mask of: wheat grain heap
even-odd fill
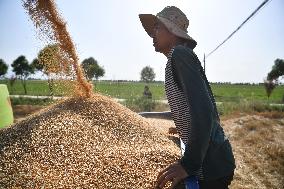
[[[165,135],[160,133],[149,126],[145,119],[128,109],[107,97],[95,94],[93,98],[71,98],[50,107],[35,115],[33,115],[9,128],[0,130],[0,188],[97,188],[102,188],[106,189],[113,188],[130,189],[137,188],[153,188],[159,171],[178,158],[179,150],[177,146]]]

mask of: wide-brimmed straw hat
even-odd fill
[[[155,16],[156,15],[148,14],[139,14],[139,17],[142,24],[145,30],[151,38],[152,37],[153,37],[154,28],[155,22],[156,24],[157,19],[163,23],[170,32],[179,37],[187,40],[188,41],[188,45],[193,49],[197,44],[197,43],[193,38],[188,35],[188,33],[187,29],[189,25],[189,21],[184,13],[178,8],[174,6],[167,6],[160,12]]]

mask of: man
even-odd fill
[[[186,189],[191,184],[191,188],[210,189],[223,189],[228,188],[233,178],[235,164],[231,146],[222,129],[213,94],[200,62],[195,54],[193,50],[198,43],[188,35],[187,30],[189,22],[186,16],[181,10],[173,6],[165,8],[155,16],[151,14],[139,14],[140,20],[148,35],[153,38],[153,45],[156,51],[164,54],[168,58],[165,71],[165,89],[172,116],[181,140],[185,145],[185,150],[182,158],[178,161],[170,165],[164,170],[158,174],[157,184],[156,188],[163,188],[169,180],[172,182],[171,189],[175,187],[184,181]],[[198,185],[193,181],[198,179]]]
[[[143,97],[150,99],[152,99],[152,94],[150,90],[148,85],[145,85],[143,93]]]

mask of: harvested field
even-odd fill
[[[235,176],[235,180],[232,184],[232,188],[241,189],[281,189],[284,185],[284,113],[268,113],[264,114],[248,115],[233,119],[224,122],[224,127],[226,131],[230,136],[237,164],[237,170]]]
[[[30,116],[26,119],[15,124],[8,128],[0,130],[0,184],[1,188],[119,188],[123,189],[128,188],[153,188],[158,172],[172,162],[179,158],[179,149],[175,143],[168,138],[167,134],[162,133],[150,126],[145,119],[109,98],[96,94],[91,98],[71,98],[49,107],[36,114]]]

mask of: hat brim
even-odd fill
[[[147,33],[150,37],[153,37],[154,28],[155,22],[156,24],[157,17],[155,15],[149,14],[139,14],[140,22],[141,20],[142,25]]]
[[[154,26],[157,20],[157,19],[163,23],[167,28],[170,32],[177,36],[187,40],[188,42],[189,48],[190,46],[193,50],[196,47],[197,43],[196,41],[185,32],[179,29],[170,21],[168,19],[150,14],[139,14],[140,22],[141,20],[142,25],[147,33],[151,38],[153,38]]]

